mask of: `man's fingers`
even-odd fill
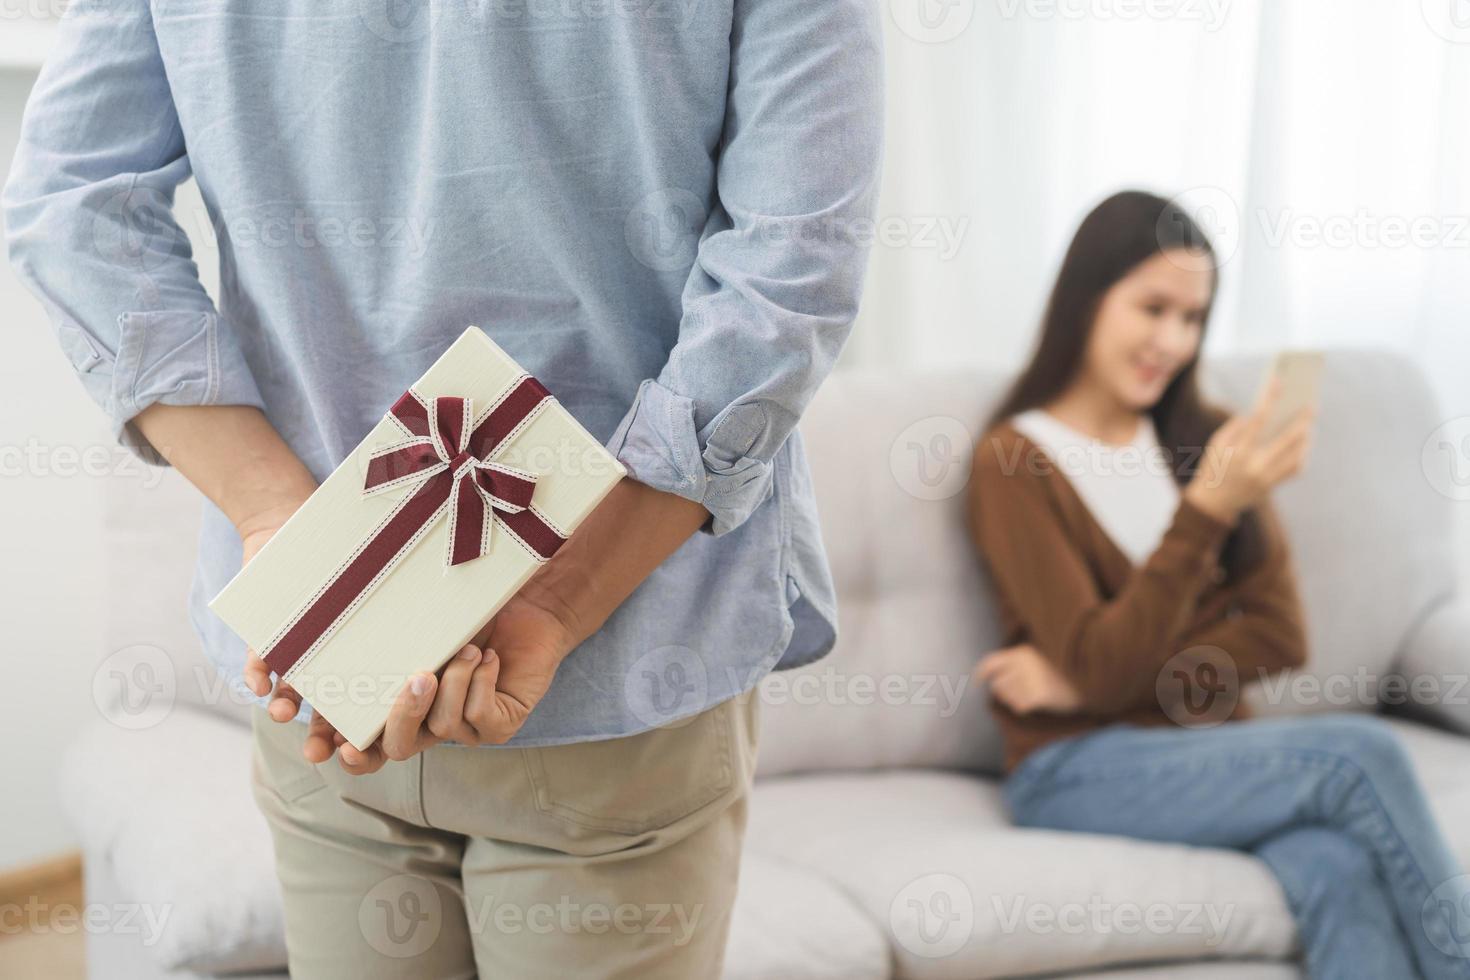
[[[379,742],[386,757],[392,760],[408,759],[420,749],[424,724],[433,702],[439,679],[432,674],[420,673],[413,675],[400,691],[390,714]]]
[[[441,739],[457,738],[462,741],[473,729],[465,723],[464,716],[465,703],[474,674],[482,659],[481,650],[472,645],[466,645],[443,670],[437,693],[427,719],[427,725],[431,733]]]
[[[268,714],[275,722],[288,722],[294,719],[299,711],[302,698],[285,680],[276,679],[273,689],[270,669],[254,650],[248,650],[242,676],[247,686],[257,697],[272,695],[267,707]]]
[[[292,721],[298,713],[301,705],[301,695],[285,682],[279,679],[275,685],[271,700],[268,706],[268,712],[273,720],[282,723]]]
[[[485,623],[477,634],[469,643],[482,651],[489,647],[491,638],[495,630],[498,614],[497,617],[493,617]]]
[[[502,673],[502,661],[494,650],[487,649],[482,663],[475,673],[466,702],[464,716],[466,720],[477,732],[482,743],[502,744],[515,734],[533,706],[524,704],[510,692],[501,689]]]
[[[263,697],[271,691],[270,669],[253,649],[247,649],[245,663],[243,671],[243,678],[248,688],[258,697]]]
[[[303,746],[303,755],[315,765],[328,761],[336,750],[340,735],[320,713],[314,713],[309,723],[308,734]]]
[[[352,775],[365,775],[378,771],[386,763],[387,758],[383,751],[380,739],[365,752],[360,751],[349,743],[343,743],[338,750],[339,763],[345,771]]]

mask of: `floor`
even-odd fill
[[[0,917],[0,980],[85,980],[85,935],[82,925],[84,906],[80,863],[71,859],[40,881],[35,889],[11,894],[0,906],[5,914]]]

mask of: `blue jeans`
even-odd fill
[[[1280,883],[1297,921],[1308,974],[1320,978],[1470,978],[1470,881],[1439,833],[1403,747],[1391,729],[1373,716],[1316,717],[1233,722],[1211,729],[1144,728],[1119,724],[1045,746],[1024,760],[1007,781],[1004,794],[1013,818],[1020,826],[1128,836],[1132,838],[1247,851],[1264,860]]]

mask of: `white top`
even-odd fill
[[[1137,566],[1153,554],[1172,523],[1180,501],[1180,489],[1172,474],[1169,458],[1160,445],[1150,415],[1141,415],[1137,433],[1129,445],[1113,446],[1066,425],[1040,408],[1021,413],[1012,418],[1014,427],[1044,451],[1060,473],[1068,479],[1096,521],[1125,555]]]

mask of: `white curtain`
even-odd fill
[[[856,366],[1018,366],[1030,348],[1048,287],[1076,224],[1103,197],[1127,186],[1184,197],[1227,253],[1221,302],[1209,343],[1211,352],[1313,345],[1382,345],[1413,352],[1433,378],[1449,419],[1470,409],[1470,0],[883,0],[887,33],[888,139],[879,224],[864,309],[844,363]]]

